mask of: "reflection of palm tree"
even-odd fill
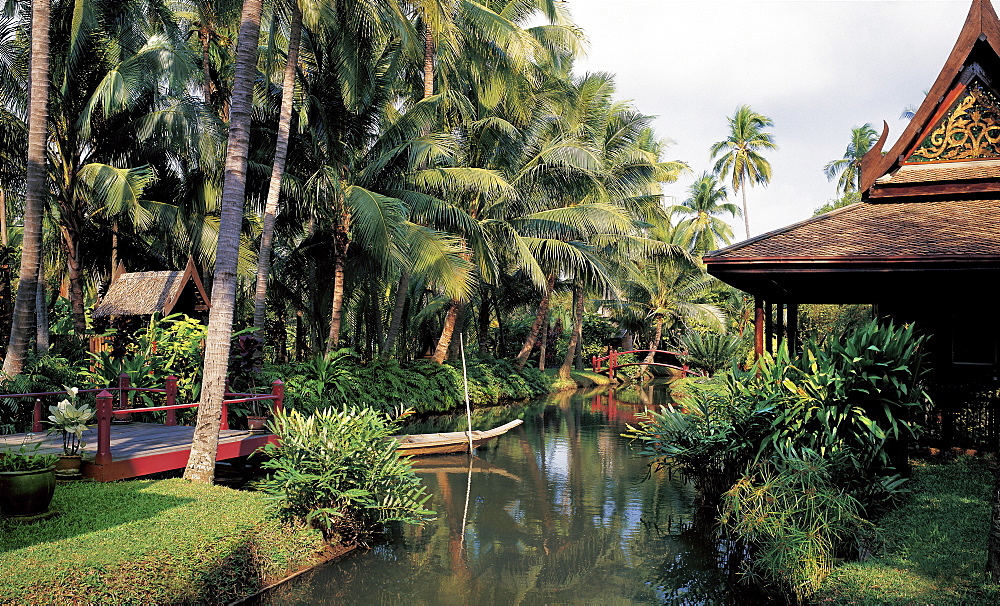
[[[838,193],[846,194],[860,189],[861,169],[861,158],[867,153],[878,138],[878,134],[869,122],[859,127],[852,128],[850,141],[842,158],[830,162],[825,165],[823,171],[830,181],[839,176],[837,187]]]
[[[733,191],[742,193],[743,213],[747,239],[750,232],[746,201],[745,186],[757,184],[766,186],[770,182],[772,172],[770,163],[760,154],[762,150],[777,150],[772,133],[762,132],[763,127],[773,126],[773,121],[769,118],[753,111],[747,104],[739,107],[729,121],[730,132],[725,140],[713,144],[710,150],[713,161],[718,156],[714,169],[721,179],[726,179],[730,174]]]
[[[719,216],[726,213],[734,217],[742,216],[742,212],[737,205],[724,202],[728,195],[726,188],[720,186],[718,179],[712,174],[704,173],[689,187],[690,197],[670,209],[672,214],[686,216],[677,226],[692,251],[705,252],[730,244],[732,236],[732,227]]]

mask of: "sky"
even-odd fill
[[[567,0],[573,16],[589,40],[587,56],[577,62],[577,73],[604,71],[614,73],[619,98],[632,100],[639,111],[653,116],[656,135],[673,140],[665,159],[685,161],[692,170],[664,188],[664,193],[683,201],[694,178],[712,167],[708,148],[728,135],[727,119],[743,103],[774,120],[772,132],[779,149],[766,154],[774,169],[770,186],[747,189],[751,236],[766,232],[812,216],[813,210],[836,197],[835,182],[828,181],[822,170],[825,164],[844,155],[852,128],[868,122],[881,132],[883,119],[889,124],[888,150],[907,124],[899,117],[905,108],[918,106],[940,71],[957,38],[972,0],[897,1],[765,0]],[[746,236],[740,220],[733,219],[735,242]],[[730,201],[739,203],[739,197],[730,192]]]

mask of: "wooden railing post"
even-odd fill
[[[119,377],[119,400],[118,409],[129,409],[129,402],[128,389],[130,386],[130,379],[128,373],[122,372]]]
[[[220,430],[224,431],[229,429],[228,416],[228,404],[224,399],[221,405],[221,409]]]
[[[176,376],[170,375],[165,380],[165,390],[166,394],[165,403],[166,406],[172,406],[176,404],[177,388],[177,384],[178,380]],[[167,410],[164,424],[168,426],[177,426],[176,414],[176,410]]]
[[[106,465],[112,462],[110,443],[111,420],[112,414],[112,394],[106,390],[102,390],[97,397],[97,411],[98,439],[97,450],[95,458],[95,463],[99,465]]]
[[[272,393],[275,397],[272,403],[272,411],[277,412],[283,410],[284,394],[285,385],[281,380],[275,379],[272,384]]]
[[[613,381],[615,378],[615,374],[617,363],[617,351],[613,350],[609,354],[609,379]]]
[[[600,371],[600,369],[598,365],[598,360],[596,355],[592,355],[592,371],[596,373]]]
[[[41,398],[35,398],[34,404],[32,428],[32,432],[40,432],[43,430],[42,421],[42,402]]]

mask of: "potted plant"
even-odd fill
[[[67,388],[68,398],[49,408],[51,414],[48,418],[48,422],[51,427],[48,433],[61,433],[63,440],[63,452],[56,464],[56,476],[62,479],[79,479],[81,475],[82,456],[81,451],[84,445],[82,438],[83,433],[87,428],[87,424],[95,415],[95,410],[85,405],[76,406],[78,387]]]
[[[248,429],[253,432],[263,432],[266,423],[269,417],[268,414],[267,406],[264,400],[255,400],[248,403],[249,407],[247,418]]]
[[[55,474],[54,465],[59,456],[53,454],[39,453],[39,442],[29,448],[23,442],[17,450],[0,451],[0,514],[16,519],[29,519],[46,514],[54,492],[55,482]]]

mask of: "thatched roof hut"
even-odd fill
[[[150,316],[155,313],[166,315],[177,312],[182,312],[192,316],[203,316],[210,306],[210,302],[194,264],[190,259],[184,271],[155,271],[123,273],[112,283],[107,293],[92,313],[93,318]]]

